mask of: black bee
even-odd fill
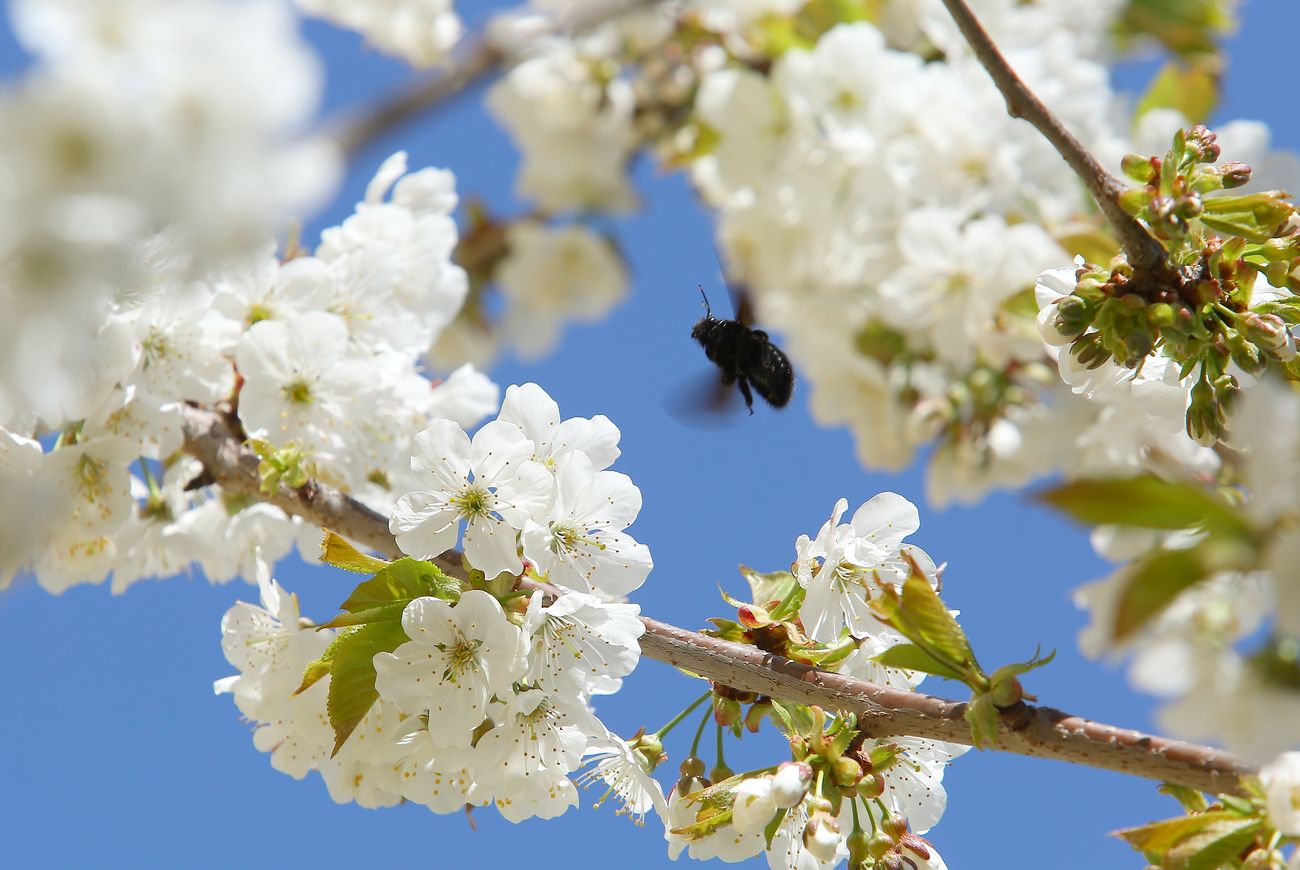
[[[737,320],[724,320],[713,317],[709,303],[701,286],[700,290],[707,314],[694,325],[691,335],[704,349],[709,360],[721,370],[723,387],[736,383],[751,415],[753,414],[751,386],[774,408],[783,408],[790,400],[795,382],[793,370],[787,357],[769,338],[766,332],[748,327],[747,307],[742,301]]]

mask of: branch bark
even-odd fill
[[[1029,88],[1012,68],[970,8],[964,0],[942,0],[964,38],[1003,96],[1010,116],[1028,121],[1050,142],[1084,184],[1116,233],[1134,269],[1152,272],[1167,271],[1165,249],[1141,224],[1121,207],[1119,197],[1124,189],[1122,183],[1108,172],[1059,119]]]
[[[970,745],[970,731],[964,719],[965,704],[920,693],[899,690],[812,668],[749,646],[716,639],[643,616],[646,631],[640,643],[644,655],[730,687],[794,702],[857,713],[864,731],[875,738],[903,735]],[[1238,778],[1254,771],[1220,750],[1094,722],[1046,707],[1022,704],[1001,713],[997,749],[1028,756],[1061,760],[1217,793],[1242,793]],[[349,496],[313,482],[294,491],[284,487],[270,494],[261,493],[256,456],[243,444],[230,416],[190,405],[184,409],[185,452],[200,460],[215,481],[231,492],[261,498],[291,514],[303,517],[393,559],[402,555],[388,529],[387,519]],[[458,573],[462,568],[454,553],[436,559],[442,567]]]
[[[499,45],[485,33],[464,46],[442,70],[423,76],[406,88],[329,125],[334,131],[332,137],[346,155],[352,156],[373,142],[430,109],[447,101],[470,87],[490,80],[518,61],[524,52],[518,47]],[[578,33],[660,0],[592,0],[554,16],[532,36],[531,44],[550,36]]]

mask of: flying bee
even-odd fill
[[[721,384],[724,388],[736,383],[751,415],[753,411],[753,397],[750,386],[773,408],[783,408],[790,400],[794,387],[794,374],[788,358],[770,339],[766,332],[749,327],[748,306],[742,301],[735,319],[727,320],[715,318],[701,285],[700,290],[707,313],[693,327],[691,335],[704,348],[707,358],[721,370]]]

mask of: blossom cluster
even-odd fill
[[[843,721],[816,719],[807,734],[785,722],[794,758],[771,769],[741,774],[721,785],[704,780],[702,762],[688,758],[681,766],[682,775],[668,796],[670,857],[687,850],[691,858],[739,861],[764,852],[771,868],[831,868],[848,858],[857,867],[870,858],[928,868],[945,867],[934,846],[919,838],[941,820],[947,801],[942,782],[945,767],[969,747],[908,737],[873,739],[858,735],[838,743],[831,735],[852,732]],[[885,492],[867,501],[843,524],[848,501],[841,499],[815,539],[804,535],[797,540],[791,593],[798,602],[797,621],[781,630],[806,633],[807,641],[821,648],[847,645],[852,651],[830,667],[847,676],[913,691],[925,674],[881,664],[874,658],[906,638],[876,616],[867,604],[881,583],[898,587],[917,570],[936,585],[939,571],[924,551],[902,541],[920,527],[917,508],[898,494]],[[779,635],[775,625],[764,623],[766,629]]]
[[[298,625],[296,604],[262,573],[262,608],[238,603],[222,622],[227,658],[241,673],[218,684],[257,725],[254,744],[272,753],[272,766],[297,777],[318,769],[335,800],[385,807],[406,798],[445,814],[469,805],[494,805],[511,821],[554,817],[579,803],[574,778],[604,782],[635,817],[666,805],[642,755],[607,730],[589,706],[592,696],[613,694],[639,661],[639,607],[618,600],[642,584],[651,567],[650,552],[623,532],[640,509],[640,492],[625,475],[607,469],[618,455],[618,431],[606,417],[560,419],[557,405],[538,386],[510,387],[498,418],[479,429],[472,440],[456,424],[442,420],[418,434],[412,446],[411,467],[421,489],[403,495],[393,508],[392,526],[402,550],[421,559],[435,557],[454,546],[463,522],[465,563],[488,579],[525,572],[520,549],[534,577],[548,581],[555,593],[548,602],[541,589],[498,597],[481,588],[464,588],[452,595],[415,597],[402,609],[401,627],[407,641],[373,657],[377,701],[337,748],[326,709],[329,676],[296,692],[305,668],[335,638],[331,630]]]
[[[462,306],[468,288],[464,272],[450,261],[458,233],[451,213],[457,202],[452,174],[432,168],[408,174],[404,153],[384,161],[353,216],[325,232],[314,254],[294,248],[277,257],[269,240],[250,253],[193,276],[178,275],[158,249],[148,283],[124,285],[115,292],[87,352],[96,364],[49,407],[31,406],[4,416],[0,472],[6,494],[32,505],[5,548],[0,583],[27,567],[51,593],[112,577],[115,592],[145,577],[170,577],[196,563],[214,583],[252,574],[255,549],[273,563],[301,540],[303,556],[316,560],[321,531],[269,504],[212,486],[199,463],[182,453],[185,403],[230,410],[230,421],[257,444],[263,459],[290,477],[311,475],[386,513],[400,494],[414,488],[407,466],[412,438],[435,419],[471,425],[498,406],[498,388],[472,367],[463,366],[439,383],[430,383],[420,359]],[[57,431],[57,439],[33,437]]]
[[[130,355],[131,334],[118,321],[170,287],[183,287],[231,258],[252,255],[291,218],[323,203],[335,187],[339,166],[333,147],[303,131],[318,107],[324,77],[316,59],[297,32],[295,16],[279,0],[200,0],[182,5],[156,0],[19,0],[8,5],[14,35],[33,60],[24,75],[0,89],[0,296],[6,312],[0,327],[0,426],[26,429],[38,418],[48,429],[99,410],[105,371],[117,373]]]

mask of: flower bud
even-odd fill
[[[1180,218],[1186,221],[1198,217],[1204,210],[1202,198],[1195,194],[1189,194],[1180,198],[1175,204],[1174,213]]]
[[[1131,188],[1122,192],[1119,197],[1119,202],[1122,208],[1131,215],[1136,215],[1146,207],[1151,197],[1150,191],[1145,188]]]
[[[1259,315],[1253,312],[1248,312],[1240,319],[1239,328],[1244,336],[1252,343],[1267,351],[1276,351],[1285,348],[1291,337],[1286,324],[1279,316],[1272,314]]]
[[[724,764],[716,764],[709,772],[709,780],[716,784],[733,776],[734,772]]]
[[[813,771],[810,765],[800,760],[781,763],[774,775],[772,785],[772,795],[775,806],[779,808],[790,808],[799,804],[807,793],[813,778]]]
[[[838,822],[827,813],[819,812],[810,819],[803,833],[804,847],[819,861],[827,864],[835,860],[840,842],[840,834]]]
[[[832,777],[837,785],[851,787],[855,785],[864,774],[859,764],[850,758],[842,756],[832,763]]]
[[[1221,149],[1217,141],[1217,136],[1203,124],[1199,124],[1185,131],[1187,151],[1201,163],[1215,163],[1221,155]]]
[[[849,854],[848,867],[852,870],[859,870],[859,868],[871,868],[874,864],[874,859],[869,850],[870,836],[864,831],[856,828],[847,839],[847,846]]]
[[[765,776],[742,780],[735,788],[732,810],[732,824],[740,834],[754,834],[763,831],[777,810],[772,797],[773,777]]]
[[[1238,161],[1231,161],[1218,169],[1225,189],[1230,189],[1243,186],[1251,181],[1252,171],[1250,166]]]
[[[1267,366],[1268,360],[1256,345],[1247,340],[1239,333],[1234,333],[1229,336],[1227,343],[1232,361],[1248,374],[1260,374]]]
[[[856,789],[859,796],[866,799],[873,799],[878,797],[883,793],[885,786],[884,780],[879,773],[872,772],[863,775],[856,785]]]
[[[714,697],[714,720],[719,726],[726,727],[730,726],[741,718],[741,706],[739,702],[731,698],[719,697]]]
[[[751,733],[757,733],[761,728],[762,722],[772,710],[772,704],[767,701],[762,701],[753,703],[746,712],[744,718],[744,724],[747,730]]]
[[[683,760],[679,767],[679,771],[682,777],[698,778],[702,778],[706,770],[705,764],[703,760],[694,756],[690,756]]]
[[[996,683],[992,690],[992,699],[994,706],[1000,709],[1010,707],[1020,702],[1023,697],[1023,689],[1019,679],[1013,676],[1010,678]]]
[[[1122,172],[1125,176],[1137,182],[1145,184],[1151,181],[1157,173],[1160,162],[1158,158],[1146,157],[1136,154],[1127,154],[1122,158],[1121,165]]]
[[[896,844],[896,839],[882,830],[869,837],[868,849],[869,853],[875,858],[881,858],[887,853],[893,851]]]
[[[881,830],[888,834],[896,840],[903,838],[909,831],[909,825],[905,816],[899,815],[890,815],[883,819],[880,824]]]
[[[1208,381],[1201,379],[1192,387],[1191,398],[1186,417],[1186,431],[1191,438],[1203,446],[1213,446],[1218,440],[1225,422],[1223,412],[1215,400],[1214,389]]]

